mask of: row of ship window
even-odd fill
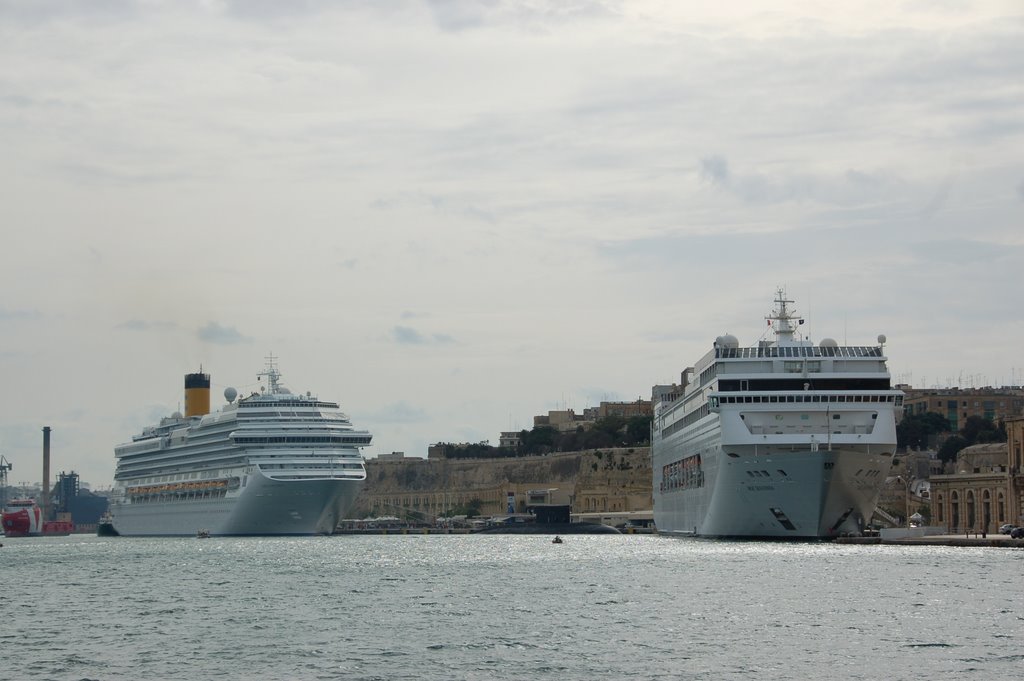
[[[165,475],[150,477],[139,480],[131,481],[136,484],[151,484],[167,482],[172,482],[196,480],[208,480],[220,477],[220,470],[209,470],[204,471],[188,473],[181,475]]]
[[[902,405],[903,396],[899,395],[745,395],[741,396],[729,396],[711,397],[710,400],[713,406],[720,404],[779,403],[886,403],[895,402],[897,406]]]
[[[362,470],[363,468],[362,464],[356,463],[336,463],[332,465],[325,463],[313,465],[272,464],[262,463],[258,465],[261,470],[321,470],[343,469]]]
[[[370,444],[371,437],[325,436],[288,436],[266,437],[236,436],[233,441],[237,444]]]
[[[219,499],[225,497],[227,491],[223,489],[218,490],[196,491],[174,493],[172,492],[147,495],[132,496],[131,504],[162,503],[170,501],[192,501],[208,499]]]
[[[865,346],[833,347],[807,346],[772,346],[768,347],[715,348],[716,358],[754,358],[795,357],[882,357],[882,351],[880,347]]]
[[[337,409],[339,405],[335,403],[325,402],[313,400],[295,400],[288,403],[288,408],[301,407],[312,407],[333,409]],[[275,408],[279,410],[281,405],[268,404],[265,402],[249,402],[243,400],[239,402],[239,408],[264,408],[268,409]]]
[[[130,478],[133,482],[136,475],[149,473],[151,469],[160,469],[177,471],[183,468],[192,468],[193,464],[204,463],[201,461],[197,462],[189,458],[184,458],[171,462],[158,462],[144,461],[120,466],[118,471],[115,475],[116,480]],[[219,472],[216,468],[207,470],[185,473],[173,473],[147,478],[141,482],[165,482],[183,480],[207,479],[218,477]],[[245,464],[245,459],[241,457],[217,459],[216,464],[227,468]]]
[[[700,454],[695,454],[663,466],[662,479],[660,486],[661,493],[676,490],[693,489],[703,487],[705,482],[704,473],[702,469],[702,460]]]
[[[323,471],[317,475],[305,474],[284,475],[278,474],[273,474],[272,479],[277,480],[299,480],[324,479]],[[331,473],[330,477],[335,480],[340,479],[361,480],[365,479],[365,475],[336,473]]]
[[[696,422],[710,413],[710,407],[707,402],[700,407],[674,423],[662,429],[661,434],[663,438],[668,436]]]

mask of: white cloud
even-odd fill
[[[42,315],[37,309],[9,309],[0,307],[0,323],[5,322],[16,322],[34,320],[40,319]]]
[[[197,335],[199,339],[210,343],[228,345],[244,343],[250,343],[252,339],[244,335],[236,329],[232,327],[226,327],[214,322],[209,322],[198,330]]]
[[[392,336],[395,342],[404,345],[421,345],[446,344],[455,342],[453,338],[448,334],[438,333],[425,334],[412,327],[399,325],[392,328]]]
[[[148,331],[152,330],[167,331],[176,328],[175,324],[171,322],[150,321],[135,318],[137,319],[130,319],[117,325],[116,328],[132,331]]]

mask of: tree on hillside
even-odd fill
[[[538,426],[530,431],[520,431],[520,445],[519,454],[523,455],[548,453],[554,451],[577,451],[615,447],[648,444],[650,436],[651,416],[637,416],[628,418],[612,415],[597,420],[589,429],[581,425],[573,432],[561,433],[551,426]]]
[[[970,416],[966,420],[964,425],[960,432],[963,437],[973,444],[987,443],[992,442],[1005,442],[1007,437],[1004,424],[995,422],[978,416]]]
[[[957,434],[950,437],[945,441],[939,450],[938,455],[939,459],[945,462],[955,460],[959,451],[968,446],[976,444],[1006,442],[1006,436],[1005,425],[1001,423],[997,424],[987,419],[976,416],[971,416],[966,419],[963,427]]]
[[[902,449],[909,448],[923,449],[928,446],[929,436],[951,431],[949,422],[945,417],[935,412],[927,412],[922,414],[905,415],[897,426],[897,446]]]
[[[615,442],[615,436],[604,430],[598,429],[585,430],[581,429],[574,433],[564,434],[559,437],[557,441],[557,449],[560,451],[579,451],[589,449],[605,448],[614,446]]]
[[[953,435],[946,439],[938,451],[937,455],[940,460],[944,462],[955,460],[957,453],[962,449],[972,444],[960,435]]]
[[[626,425],[626,419],[620,416],[614,415],[609,415],[594,422],[593,430],[604,432],[611,436],[613,440],[619,439],[621,432]]]
[[[550,452],[555,448],[558,435],[558,431],[554,428],[550,426],[536,426],[531,431],[523,430],[520,433],[520,452],[523,454],[541,454]]]
[[[653,416],[636,416],[629,419],[626,426],[626,444],[633,445],[648,444],[650,440],[651,427]]]
[[[472,458],[496,458],[510,455],[507,451],[482,442],[480,443],[467,443],[461,444],[443,443],[439,443],[443,448],[445,458],[453,459]]]

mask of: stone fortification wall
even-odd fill
[[[396,461],[367,460],[367,481],[351,514],[355,517],[400,515],[430,519],[478,500],[483,516],[506,512],[508,493],[514,493],[517,511],[525,510],[531,490],[549,490],[549,503],[571,503],[573,512],[651,510],[651,469],[649,448],[637,447],[554,454],[543,456],[491,459],[407,459]]]

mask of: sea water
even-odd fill
[[[179,679],[579,679],[1016,679],[1024,675],[1024,551],[1017,549],[731,542],[635,535],[566,536],[561,545],[544,536],[412,535],[287,538],[138,539],[86,537],[4,539],[0,554],[0,679],[110,680]]]

